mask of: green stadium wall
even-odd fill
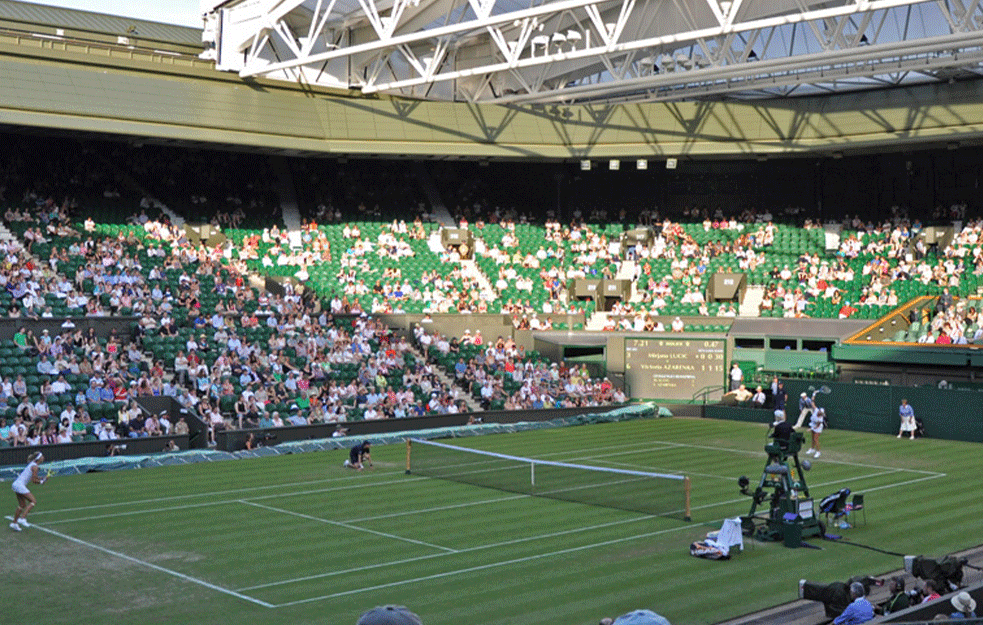
[[[897,435],[899,428],[898,406],[905,397],[914,408],[916,416],[923,420],[926,437],[973,442],[983,442],[983,404],[977,391],[967,390],[941,389],[931,387],[904,387],[826,382],[831,394],[816,396],[817,404],[825,408],[830,428],[875,433]],[[772,411],[714,405],[705,407],[705,417],[751,422],[769,423],[773,420]],[[816,384],[813,380],[785,379],[785,385],[788,395],[788,417],[794,419],[798,417],[798,397]]]

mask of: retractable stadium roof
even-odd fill
[[[230,0],[204,0],[206,58],[214,58],[219,69],[237,72],[244,78],[265,77],[338,88],[432,100],[510,103],[576,103],[779,97],[978,78],[983,70],[983,0]]]

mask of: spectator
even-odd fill
[[[640,609],[623,615],[618,617],[613,621],[613,625],[670,625],[669,621],[660,615],[650,610],[644,609]]]
[[[978,617],[975,612],[976,602],[968,592],[962,591],[952,597],[950,601],[956,611],[949,616],[953,619],[974,619]]]
[[[889,587],[891,595],[889,599],[882,605],[883,609],[879,612],[885,614],[889,614],[906,609],[910,606],[910,597],[905,591],[905,581],[903,576],[896,576],[891,579]]]
[[[922,599],[921,603],[927,603],[941,598],[941,596],[937,590],[933,581],[931,580],[926,580],[921,590]]]
[[[732,363],[732,367],[729,375],[730,379],[730,390],[733,391],[737,390],[742,384],[744,375],[742,370],[736,361]]]
[[[866,598],[866,592],[862,583],[858,582],[854,582],[850,584],[850,593],[852,601],[841,614],[833,620],[834,625],[855,625],[865,623],[873,619],[874,615],[873,606]]]
[[[388,605],[374,608],[362,614],[355,625],[424,625],[419,616],[412,612],[404,606]]]
[[[763,390],[763,386],[757,386],[753,395],[752,394],[751,403],[753,408],[760,409],[764,408],[766,401],[766,396]]]

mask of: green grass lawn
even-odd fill
[[[375,468],[359,473],[342,468],[343,451],[60,477],[34,489],[41,503],[31,520],[38,526],[18,534],[8,530],[0,546],[7,582],[0,591],[5,623],[192,623],[233,622],[237,625],[326,623],[353,625],[362,611],[388,602],[410,606],[429,625],[585,625],[638,608],[652,608],[677,625],[711,623],[795,599],[799,578],[830,582],[858,574],[877,574],[901,568],[901,558],[839,542],[809,540],[821,549],[788,549],[777,543],[753,543],[729,561],[709,562],[688,556],[688,546],[726,518],[748,513],[751,500],[738,493],[737,477],[747,474],[755,484],[765,463],[763,425],[674,417],[462,439],[453,443],[508,454],[621,468],[688,474],[692,481],[692,522],[527,496],[404,474],[405,449],[397,445],[374,448]],[[978,494],[979,446],[967,443],[906,439],[833,430],[823,434],[824,452],[807,476],[815,500],[844,487],[866,494],[868,524],[837,531],[853,542],[901,553],[937,556],[978,544],[983,505]],[[6,499],[12,515],[14,497]]]

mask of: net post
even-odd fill
[[[692,521],[691,514],[690,496],[691,494],[691,482],[689,476],[685,476],[684,479],[685,507],[684,520],[687,521]]]
[[[406,463],[405,474],[411,474],[411,453],[412,443],[411,439],[406,439]]]

